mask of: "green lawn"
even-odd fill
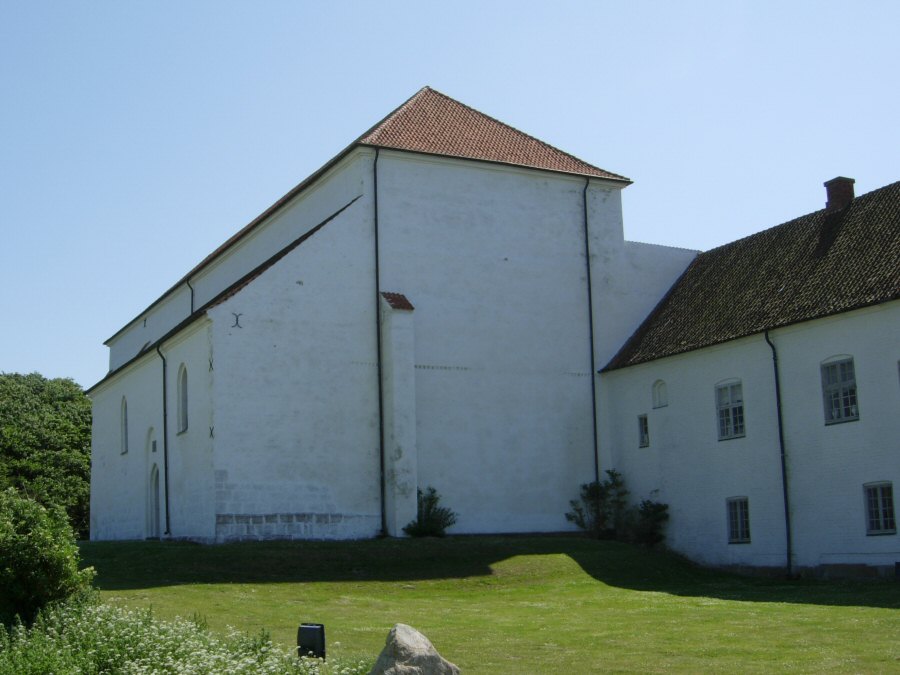
[[[675,557],[615,543],[561,536],[557,537],[461,537],[441,539],[346,542],[274,542],[208,546],[161,542],[85,543],[80,546],[85,563],[96,567],[103,600],[134,606],[152,606],[158,617],[203,615],[214,630],[230,625],[252,633],[266,627],[278,644],[294,645],[299,622],[325,623],[329,654],[375,659],[392,624],[408,623],[427,635],[443,655],[469,673],[710,672],[900,672],[900,584],[894,581],[828,582],[750,579],[699,569]]]

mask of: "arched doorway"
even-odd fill
[[[150,472],[148,490],[148,519],[147,526],[148,538],[155,539],[160,539],[160,509],[159,486],[159,471],[157,465],[153,464]]]

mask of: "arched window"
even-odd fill
[[[652,391],[652,400],[653,408],[659,408],[668,406],[667,385],[663,380],[658,380],[653,384]]]
[[[177,381],[178,393],[177,402],[178,400],[178,433],[188,430],[188,377],[186,369],[183,363],[180,367]]]
[[[124,395],[121,400],[120,419],[120,451],[122,455],[128,452],[128,418],[127,401]]]

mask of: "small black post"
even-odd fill
[[[297,643],[298,657],[310,656],[324,660],[326,655],[325,630],[324,624],[312,623],[303,623],[298,627]]]

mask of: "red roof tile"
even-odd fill
[[[425,87],[357,140],[361,144],[415,152],[487,161],[629,182],[627,178],[598,168],[461,103],[429,87]]]
[[[414,310],[414,307],[404,294],[389,292],[382,292],[381,294],[392,309],[399,310]]]

